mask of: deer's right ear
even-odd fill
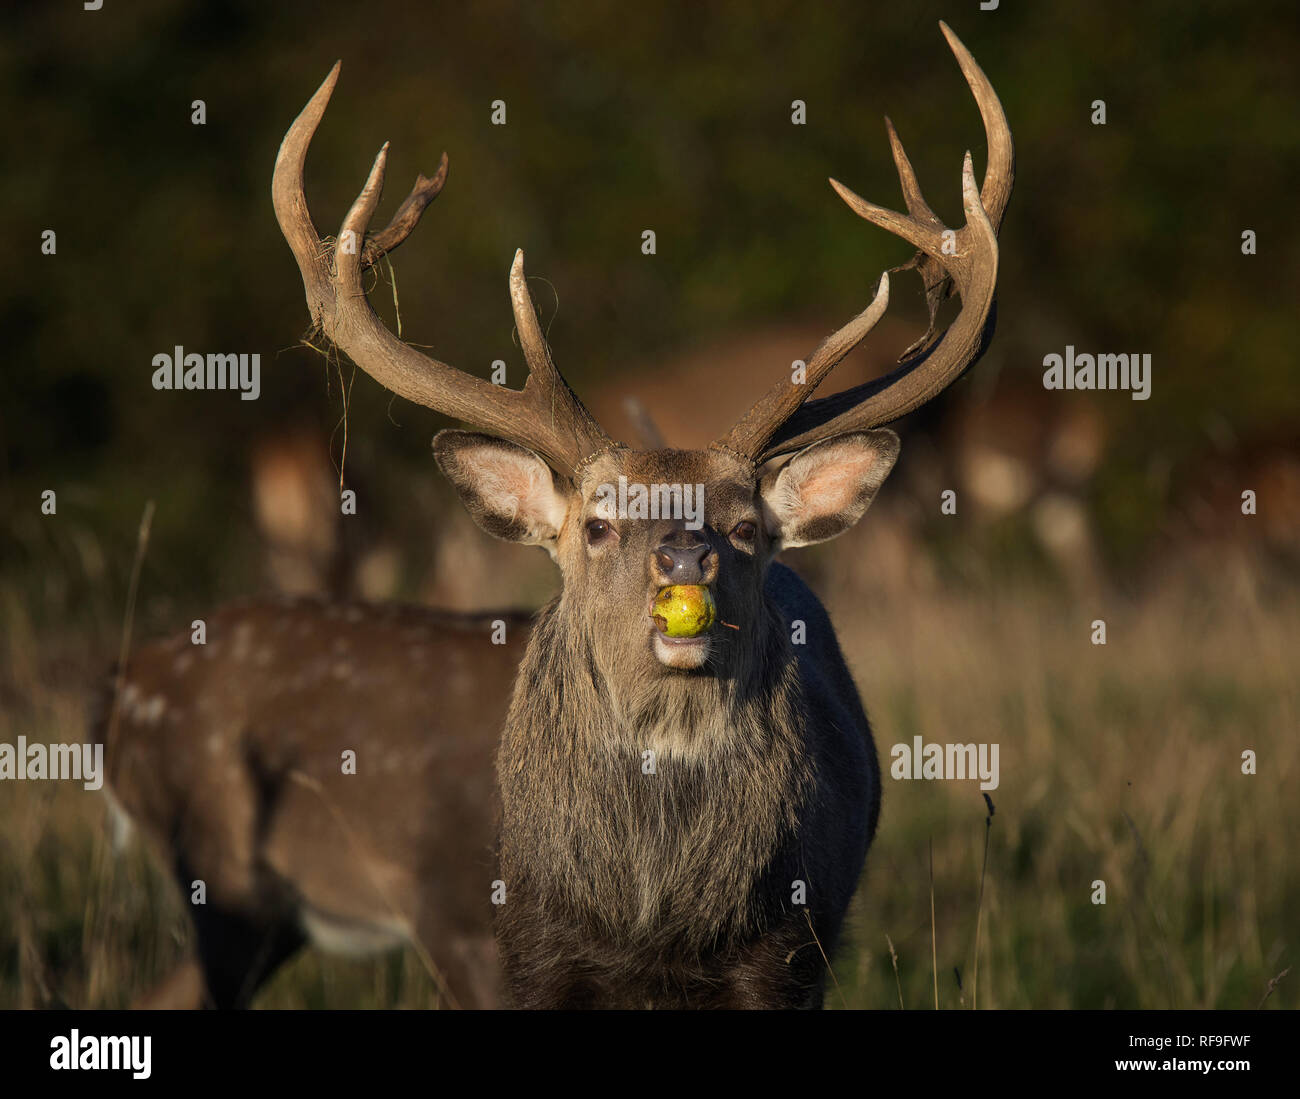
[[[843,434],[806,447],[776,472],[765,474],[760,487],[766,527],[780,548],[789,549],[823,542],[848,530],[862,517],[894,464],[899,451],[899,438],[892,430],[884,429]]]
[[[550,467],[533,452],[515,444],[486,435],[456,430],[444,430],[434,437],[433,450],[440,468],[450,481],[477,525],[492,536],[522,544],[553,545],[560,535],[569,502]]]

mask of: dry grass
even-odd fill
[[[1256,1007],[1276,975],[1294,963],[1300,891],[1291,844],[1300,832],[1296,622],[1300,620],[1296,588],[1174,583],[1140,601],[1102,595],[1075,598],[1009,578],[953,589],[879,591],[858,559],[840,556],[827,584],[830,607],[871,712],[884,765],[891,745],[919,735],[927,742],[997,742],[1002,770],[992,825],[976,782],[885,781],[884,811],[847,941],[834,963],[840,991],[828,1004],[880,1008],[971,1007],[977,925],[979,1007]],[[189,935],[179,897],[145,851],[110,852],[99,798],[69,784],[0,783],[0,1007],[123,1006],[182,957]],[[72,580],[55,590],[17,574],[0,586],[0,739],[82,740],[88,689],[114,649],[121,618],[100,577],[75,556],[64,561]],[[415,953],[347,962],[307,952],[280,974],[258,1002],[264,1007],[435,1006],[437,991]],[[1300,980],[1282,979],[1267,1000],[1269,1008],[1300,1007]],[[1090,644],[1092,619],[1107,620],[1108,645]],[[1258,775],[1241,774],[1241,752],[1257,752]],[[1095,880],[1106,882],[1106,904],[1091,903]],[[933,842],[933,896],[927,864]]]
[[[1192,579],[1137,602],[1099,595],[1080,603],[1004,582],[978,596],[943,595],[863,602],[838,599],[831,605],[873,714],[881,754],[919,734],[927,742],[1000,743],[1001,785],[997,788],[980,918],[986,810],[976,783],[885,780],[884,812],[858,905],[855,939],[862,956],[840,960],[842,970],[859,974],[849,1001],[863,1006],[896,1007],[887,934],[896,948],[906,1006],[925,1007],[932,996],[927,840],[933,834],[941,1007],[969,1006],[953,973],[973,971],[976,923],[980,923],[979,1004],[986,1007],[1255,1007],[1275,974],[1293,961],[1298,878],[1288,843],[1300,822],[1294,791],[1300,759],[1297,626],[1300,608],[1295,589],[1211,591]],[[1300,989],[1281,983],[1270,1003],[1300,1005]],[[1107,620],[1107,645],[1092,645],[1090,622]],[[1256,752],[1258,774],[1242,774],[1242,751]],[[1106,882],[1106,904],[1092,904],[1093,881]]]

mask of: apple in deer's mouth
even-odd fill
[[[661,589],[654,602],[651,614],[659,631],[669,638],[695,638],[707,632],[716,621],[716,606],[709,588],[702,585],[671,585]]]
[[[702,585],[671,585],[660,589],[649,612],[655,628],[652,633],[655,657],[665,666],[681,670],[693,670],[701,667],[707,659],[711,648],[710,630],[716,620],[716,606],[709,588]]]

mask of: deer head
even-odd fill
[[[565,579],[557,611],[570,637],[587,639],[605,675],[736,675],[765,625],[764,572],[777,552],[834,538],[859,521],[897,458],[899,441],[886,425],[935,397],[979,358],[992,332],[998,256],[997,234],[1013,181],[1013,149],[1002,107],[983,72],[951,31],[940,24],[979,106],[988,140],[988,163],[981,191],[967,151],[961,175],[965,225],[950,232],[927,205],[892,124],[885,120],[908,214],[873,205],[833,179],[831,185],[856,214],[915,245],[918,253],[900,269],[916,268],[923,278],[930,312],[930,327],[886,377],[830,396],[812,397],[832,369],[869,334],[889,304],[889,271],[880,275],[871,304],[812,352],[803,383],[780,380],[724,435],[703,451],[638,450],[611,440],[568,386],[553,363],[526,285],[522,251],[515,254],[508,285],[529,377],[521,390],[508,390],[462,372],[403,344],[370,309],[361,280],[364,269],[405,240],[446,179],[446,156],[434,178],[421,177],[386,230],[366,238],[382,187],[388,146],[382,148],[334,243],[321,241],[302,192],[305,154],[338,79],[337,64],[288,131],[278,154],[272,191],[277,218],[302,272],[309,311],[320,332],[376,380],[401,396],[481,429],[481,433],[443,431],[434,442],[436,458],[478,524],[496,537],[547,548]],[[668,637],[650,611],[660,589],[677,584],[708,587],[720,619],[708,632],[685,638]],[[936,331],[936,311],[954,289],[961,299],[960,312],[944,332]],[[639,512],[636,498],[678,506]]]

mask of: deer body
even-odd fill
[[[867,721],[824,608],[790,570],[771,562],[778,550],[833,538],[861,518],[892,465],[898,448],[892,431],[864,431],[805,447],[790,461],[761,475],[754,461],[723,446],[697,451],[605,449],[586,461],[575,479],[559,479],[539,457],[511,443],[467,432],[443,432],[435,442],[435,456],[477,522],[501,538],[546,546],[565,577],[562,594],[538,618],[519,675],[497,762],[503,807],[500,848],[504,903],[499,906],[497,934],[508,991],[516,1005],[545,1007],[818,1007],[827,960],[858,879],[878,814],[881,780]],[[696,530],[682,518],[636,519],[609,513],[605,485],[702,484],[704,509]],[[707,586],[726,628],[675,641],[648,613],[659,591],[680,584]]]
[[[771,568],[755,623],[754,655],[735,676],[674,678],[628,688],[602,678],[596,640],[572,629],[561,601],[543,611],[520,673],[498,763],[504,807],[500,870],[507,894],[498,917],[499,941],[514,1003],[530,1007],[803,1007],[819,1005],[826,968],[821,951],[832,951],[877,822],[880,791],[878,764],[866,719],[822,607],[792,572],[778,565]],[[804,621],[813,645],[792,645],[790,623]],[[646,773],[646,750],[654,752],[654,773]]]
[[[454,615],[418,608],[282,599],[231,605],[208,619],[206,644],[193,645],[189,634],[143,646],[127,666],[114,729],[109,704],[96,735],[106,743],[111,796],[170,862],[195,926],[197,963],[186,963],[143,1002],[143,1006],[245,1006],[275,969],[308,942],[332,953],[363,954],[415,942],[448,1004],[491,1007],[500,1001],[490,906],[495,819],[492,763],[510,687],[529,632],[528,620],[518,614]],[[505,644],[492,644],[493,621],[505,621]]]

